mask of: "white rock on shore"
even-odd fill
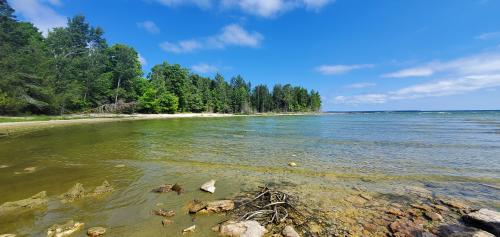
[[[207,182],[202,185],[200,189],[202,190],[210,193],[214,193],[216,188],[215,185],[216,180],[215,182],[215,180],[211,180]]]
[[[283,236],[286,237],[300,237],[300,236],[293,227],[288,225],[288,226],[285,227],[282,233]]]
[[[229,221],[222,224],[218,227],[218,231],[219,231],[221,235],[225,236],[236,237],[263,237],[266,232],[267,234],[267,230],[257,222],[255,221],[245,221],[239,222]]]
[[[466,224],[482,229],[491,233],[497,236],[500,236],[500,212],[495,211],[483,208],[478,211],[472,212],[468,214],[463,216],[463,220],[464,220]]]

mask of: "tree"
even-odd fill
[[[188,101],[189,99],[189,84],[190,84],[188,79],[189,71],[177,64],[170,65],[167,61],[159,65],[155,65],[152,70],[148,77],[153,83],[163,90],[167,91],[173,94],[178,97],[179,101],[179,106],[178,110],[181,112],[188,111],[189,109]]]
[[[108,69],[111,73],[112,83],[114,88],[113,100],[116,106],[120,98],[126,101],[134,101],[141,93],[140,83],[142,72],[141,66],[138,57],[138,53],[132,48],[128,46],[120,44],[115,44],[107,50],[108,60]]]
[[[267,112],[271,111],[272,107],[272,98],[266,85],[258,85],[253,89],[252,96],[252,104],[256,111],[260,113]]]
[[[244,112],[246,113],[250,112],[250,95],[251,87],[250,83],[247,84],[243,78],[239,75],[237,76],[232,78],[230,83],[231,91],[231,104],[233,113],[240,113]]]

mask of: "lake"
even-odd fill
[[[194,218],[186,214],[186,203],[192,199],[210,200],[232,198],[239,193],[256,189],[263,185],[276,185],[295,194],[316,208],[327,210],[347,208],[345,198],[360,188],[373,196],[391,200],[400,199],[416,188],[427,190],[434,196],[446,196],[465,200],[477,206],[500,209],[500,112],[496,111],[454,112],[398,112],[336,113],[306,116],[259,116],[216,118],[190,118],[138,121],[128,121],[56,127],[0,138],[0,166],[7,166],[0,169],[0,203],[27,198],[41,191],[47,191],[50,199],[47,208],[17,215],[0,216],[0,233],[16,233],[20,235],[45,236],[48,228],[54,224],[72,220],[84,222],[86,227],[106,226],[111,236],[182,236],[181,230],[196,223],[197,231],[189,236],[216,236],[209,228],[225,219],[223,215],[207,215]],[[87,198],[71,203],[61,203],[58,197],[78,182],[90,190],[101,184],[105,179],[117,190],[100,198]],[[175,210],[174,224],[164,228],[161,224],[162,218],[152,215],[150,211],[161,207]],[[158,194],[149,191],[165,183],[180,183],[186,191],[180,195],[174,193]],[[211,179],[217,180],[215,195],[199,191],[200,185]],[[351,207],[362,215],[364,207]],[[353,215],[338,218],[358,220]],[[289,162],[296,162],[298,167],[288,167]],[[37,167],[34,171],[24,171],[28,167]]]

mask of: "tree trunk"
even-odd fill
[[[117,83],[117,85],[115,95],[115,109],[117,105],[118,95],[118,91],[120,87],[121,81],[121,77],[120,77]]]

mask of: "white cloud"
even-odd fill
[[[59,14],[42,0],[11,0],[10,3],[17,13],[21,15],[31,22],[41,31],[46,35],[49,30],[56,27],[61,27],[66,26],[67,20],[65,16]],[[57,4],[61,2],[53,0],[49,2],[52,4]]]
[[[169,42],[163,42],[160,46],[164,51],[175,53],[185,53],[192,52],[196,50],[207,49],[223,49],[229,46],[233,46],[250,47],[255,48],[260,46],[263,37],[260,33],[256,32],[249,32],[243,28],[239,25],[235,24],[231,24],[223,28],[220,33],[216,35],[203,38],[186,40],[182,40],[175,43]]]
[[[475,39],[482,40],[489,40],[491,39],[500,38],[500,32],[489,32],[487,33],[486,33],[476,36]]]
[[[358,89],[363,88],[376,86],[376,84],[374,83],[364,82],[360,82],[362,83],[357,83],[348,85],[345,87],[349,88]]]
[[[216,66],[204,63],[198,63],[200,64],[193,65],[191,68],[191,70],[197,73],[203,74],[214,73],[219,71],[219,70]]]
[[[413,77],[425,77],[434,75],[437,73],[446,73],[454,75],[461,75],[500,72],[500,53],[487,53],[485,54],[480,54],[449,61],[445,62],[436,61],[428,63],[425,65],[412,68],[403,69],[395,72],[382,75],[384,77],[396,78]]]
[[[344,74],[354,70],[370,68],[374,67],[374,65],[370,64],[358,64],[356,65],[322,65],[316,68],[315,70],[320,73],[326,75],[333,75]]]
[[[145,21],[143,22],[138,22],[137,25],[138,27],[143,29],[152,34],[156,34],[160,32],[160,30],[158,26],[152,21]]]
[[[329,4],[334,2],[336,0],[155,0],[168,7],[175,7],[185,5],[191,5],[206,9],[211,9],[215,6],[219,8],[219,10],[224,10],[237,9],[248,14],[264,17],[272,17],[285,12],[288,11],[299,8],[305,8],[311,10],[318,10]]]
[[[146,59],[140,54],[138,54],[140,64],[143,66],[146,66],[148,64]]]

